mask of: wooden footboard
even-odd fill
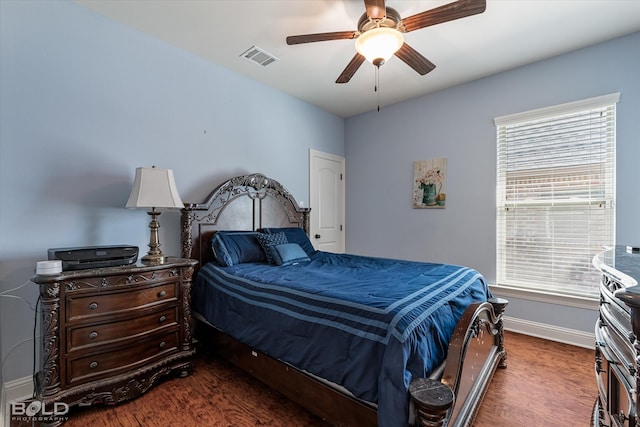
[[[502,315],[508,302],[504,299],[495,298],[486,303],[474,303],[468,307],[459,322],[450,342],[445,368],[440,380],[441,386],[430,388],[431,394],[446,395],[440,387],[446,387],[452,391],[454,396],[453,409],[446,411],[433,404],[432,396],[424,393],[423,387],[415,387],[422,382],[414,379],[413,389],[419,389],[421,393],[412,392],[411,396],[418,416],[417,422],[420,427],[445,426],[459,427],[471,425],[494,373],[497,367],[506,367],[506,353],[504,346]]]

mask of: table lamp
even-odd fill
[[[183,208],[184,205],[177,191],[173,171],[169,169],[159,169],[154,166],[151,168],[146,168],[140,167],[136,168],[136,173],[133,187],[125,208],[152,208],[148,213],[152,218],[149,225],[150,231],[149,253],[141,259],[142,263],[150,265],[155,265],[164,264],[167,258],[160,249],[160,243],[158,237],[158,230],[160,226],[157,217],[161,212],[156,208]]]

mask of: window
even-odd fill
[[[497,285],[563,295],[596,298],[598,294],[599,274],[592,265],[592,258],[605,246],[614,245],[615,236],[615,107],[619,97],[618,93],[567,104],[496,118],[497,138]]]

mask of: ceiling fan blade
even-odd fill
[[[421,75],[425,75],[437,67],[430,61],[414,49],[410,47],[406,42],[401,47],[395,54],[396,56],[412,68]]]
[[[364,56],[358,53],[357,52],[350,62],[337,79],[335,83],[346,83],[350,81],[350,80],[365,60]]]
[[[335,32],[321,33],[301,35],[289,36],[286,39],[287,45],[291,45],[315,42],[335,40],[348,39],[356,39],[360,34],[356,31],[341,31],[339,32]]]
[[[386,16],[385,0],[364,0],[366,11],[367,16],[372,19],[380,19]]]
[[[403,19],[401,23],[405,32],[408,32],[427,27],[481,13],[485,11],[486,7],[486,0],[459,0],[452,3],[447,4]]]

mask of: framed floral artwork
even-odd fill
[[[413,165],[414,171],[413,194],[413,208],[445,208],[446,202],[446,168],[447,158],[435,158],[437,159],[415,161]]]

